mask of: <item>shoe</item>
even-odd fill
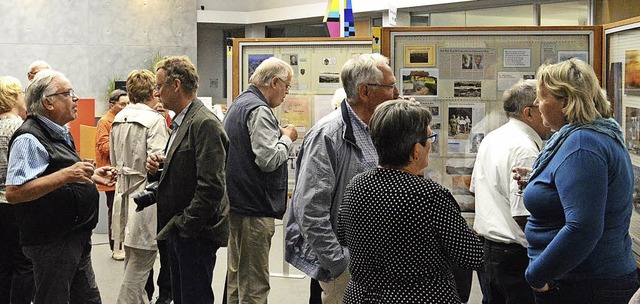
[[[123,261],[125,258],[125,254],[124,250],[117,250],[112,253],[112,258],[117,261]]]
[[[164,296],[160,296],[153,302],[151,303],[156,304],[170,304],[172,303],[172,299],[168,297]]]

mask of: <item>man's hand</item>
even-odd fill
[[[280,127],[281,134],[284,135],[288,136],[292,141],[296,141],[298,137],[298,134],[296,129],[294,125],[290,124],[288,124],[284,127]]]
[[[117,169],[109,166],[102,166],[104,167],[97,168],[94,172],[93,179],[96,183],[110,187],[114,186],[117,180]]]
[[[81,161],[77,162],[71,166],[64,168],[65,174],[66,180],[67,178],[67,183],[80,183],[93,184],[92,177],[94,173],[94,166],[90,163]]]
[[[514,174],[512,178],[517,181],[520,190],[523,190],[527,185],[531,176],[532,168],[528,167],[513,167],[511,170]]]
[[[152,154],[147,159],[146,166],[146,170],[153,174],[157,173],[160,167],[160,164],[164,162],[165,158],[166,157],[162,155]]]

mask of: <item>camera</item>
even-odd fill
[[[156,195],[159,183],[156,181],[147,185],[143,191],[131,195],[131,196],[136,204],[137,205],[136,212],[140,212],[145,208],[151,205],[156,203]]]

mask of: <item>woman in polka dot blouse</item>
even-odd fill
[[[374,113],[370,125],[371,136],[379,157],[379,167],[355,176],[347,187],[343,203],[340,208],[337,230],[340,243],[348,248],[351,259],[349,265],[351,276],[344,299],[345,304],[366,303],[460,303],[451,269],[452,263],[464,268],[479,268],[482,263],[482,244],[469,228],[462,217],[457,203],[449,191],[440,185],[420,176],[428,162],[428,154],[437,134],[430,129],[431,115],[427,109],[409,101],[393,100],[381,104]]]

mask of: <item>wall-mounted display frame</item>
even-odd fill
[[[606,88],[609,100],[613,103],[614,116],[622,127],[625,140],[632,162],[635,179],[634,185],[633,202],[634,211],[632,213],[630,231],[633,250],[640,268],[640,17],[630,19],[610,24],[604,26],[604,39],[603,43],[606,51],[603,55],[604,59],[602,68],[606,73]]]
[[[400,94],[414,98],[426,107],[439,112],[434,117],[434,125],[439,128],[439,140],[432,146],[435,153],[430,155],[429,167],[425,171],[425,175],[443,185],[453,193],[464,212],[474,212],[474,198],[468,189],[478,146],[486,134],[505,123],[507,119],[503,111],[501,97],[504,91],[521,79],[533,79],[538,67],[545,62],[555,62],[559,59],[578,57],[590,63],[598,75],[602,75],[602,26],[581,26],[577,27],[477,27],[463,28],[441,27],[405,27],[383,28],[381,53],[389,58],[391,66],[398,80]],[[427,90],[423,87],[427,82],[433,87]],[[415,52],[429,56],[417,56],[411,57]]]

